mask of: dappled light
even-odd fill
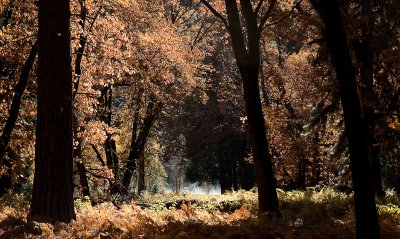
[[[398,117],[400,104],[400,2],[391,0],[372,1],[300,0],[0,0],[0,238],[230,238],[358,238],[363,239],[400,238],[400,125]]]

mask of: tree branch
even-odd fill
[[[301,0],[295,4],[292,8],[290,12],[290,13],[278,20],[269,24],[265,25],[262,29],[264,29],[270,26],[275,25],[285,20],[291,16],[292,15],[293,15],[295,9],[299,9],[300,7],[300,3],[301,5],[302,0]]]
[[[262,30],[264,29],[264,26],[271,14],[272,10],[273,10],[275,5],[277,2],[277,0],[272,0],[265,14],[262,18],[260,22],[259,29]]]
[[[261,8],[264,1],[265,0],[260,0],[254,12],[256,13],[254,14],[258,14],[258,13]]]
[[[228,23],[226,19],[217,11],[205,0],[200,0],[202,4],[203,3],[217,18],[218,18],[222,21],[227,28],[228,28]]]

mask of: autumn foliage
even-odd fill
[[[328,0],[337,5],[342,23],[329,25],[321,8],[322,0],[295,1],[205,0],[70,0],[72,91],[69,101],[72,105],[73,165],[74,201],[78,219],[68,224],[29,224],[25,219],[33,186],[37,114],[38,66],[36,56],[38,37],[38,2],[31,0],[1,0],[0,5],[0,199],[0,238],[7,238],[9,234],[20,238],[37,235],[67,238],[188,238],[198,234],[200,238],[320,238],[353,238],[355,222],[352,201],[354,162],[345,117],[347,113],[346,96],[358,101],[367,157],[364,161],[376,199],[382,238],[396,238],[399,206],[396,192],[400,194],[400,127],[398,112],[400,102],[399,75],[400,45],[399,2],[390,0],[346,1]],[[347,47],[348,65],[353,69],[353,94],[343,94],[347,89],[340,80],[350,76],[341,73],[336,62],[329,32],[332,26],[341,26]],[[195,184],[209,192],[218,184],[224,196],[203,197],[186,194]],[[276,213],[277,219],[259,213],[257,209]],[[262,199],[274,199],[275,190],[279,200],[266,203]],[[177,204],[168,208],[165,203]]]

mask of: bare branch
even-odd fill
[[[255,14],[259,14],[258,13],[261,8],[264,1],[265,0],[260,0],[255,10]]]
[[[290,12],[290,13],[278,20],[269,24],[265,25],[262,29],[264,29],[270,26],[275,25],[285,20],[293,15],[295,9],[299,9],[300,7],[300,3],[301,5],[302,0],[301,0],[295,4],[292,8]]]
[[[323,42],[327,40],[323,37],[324,38],[315,39],[310,41],[305,44],[310,45]]]
[[[228,23],[226,19],[217,11],[205,0],[200,0],[202,4],[203,3],[217,18],[218,18],[222,21],[227,28],[228,28]]]
[[[264,26],[271,14],[272,10],[273,10],[275,5],[277,2],[277,0],[272,0],[266,12],[263,17],[262,17],[260,22],[259,29],[262,30],[264,29]]]

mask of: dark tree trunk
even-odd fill
[[[76,159],[76,163],[80,179],[81,189],[82,195],[90,197],[90,193],[88,181],[86,173],[87,171],[85,165],[81,159],[82,151],[82,139],[78,137],[79,131],[84,131],[83,127],[79,126],[78,117],[73,117],[74,123],[74,139],[79,143],[76,147],[73,154]],[[75,60],[75,64],[74,71],[75,78],[73,83],[73,87],[72,98],[74,102],[79,89],[80,77],[82,72],[81,65],[86,44],[87,40],[86,36],[80,33],[79,40],[79,46],[76,51],[77,53]],[[83,32],[85,29],[86,17],[87,15],[86,0],[81,0],[79,1],[81,9],[79,24]],[[95,22],[99,12],[98,11],[92,21],[89,31],[91,31],[94,23]]]
[[[270,15],[277,1],[273,0],[269,1],[269,5],[266,11],[260,11],[264,2],[260,0],[255,9],[254,9],[250,0],[240,0],[240,12],[237,1],[225,0],[226,19],[205,0],[200,1],[217,17],[222,21],[230,34],[232,46],[242,80],[248,127],[249,141],[253,152],[253,156],[256,172],[256,180],[258,188],[259,209],[264,212],[279,213],[279,204],[276,191],[276,181],[273,173],[272,164],[272,157],[269,151],[269,147],[267,139],[267,135],[261,103],[258,81],[258,77],[260,61],[260,44],[261,34]],[[245,31],[242,27],[241,16],[244,21]]]
[[[374,94],[373,75],[373,59],[374,55],[371,43],[372,41],[372,29],[373,25],[372,18],[372,6],[370,0],[366,0],[362,7],[362,37],[361,42],[357,43],[360,47],[354,47],[356,53],[357,59],[360,64],[360,77],[362,85],[361,90],[363,117],[365,121],[365,133],[367,136],[367,140],[369,151],[369,159],[371,164],[373,175],[373,189],[378,196],[384,196],[385,194],[382,184],[380,160],[374,144],[376,144],[374,129],[375,129],[375,116],[374,116],[376,97]]]
[[[263,25],[258,26],[257,21],[257,13],[253,11],[250,1],[240,1],[241,5],[242,15],[244,16],[247,35],[248,36],[244,37],[240,21],[239,12],[236,1],[225,0],[226,7],[229,26],[228,28],[232,41],[232,45],[242,80],[248,127],[249,141],[252,149],[256,175],[256,180],[258,188],[258,192],[259,208],[261,211],[278,212],[279,206],[276,190],[276,181],[273,173],[272,164],[272,160],[267,139],[267,135],[261,103],[258,77],[260,61],[260,42],[261,32]]]
[[[100,153],[97,149],[95,145],[92,144],[91,146],[96,155],[96,156],[98,160],[101,164],[103,166],[107,165],[105,163],[105,162],[102,157]]]
[[[231,165],[232,171],[232,186],[234,191],[240,190],[239,189],[238,170],[238,163],[240,160],[241,155],[239,141],[235,140],[237,141],[232,141],[231,146],[232,154],[231,161],[232,167]]]
[[[38,62],[37,122],[36,127],[35,172],[29,220],[53,222],[57,221],[68,222],[75,218],[73,195],[73,166],[72,113],[72,79],[70,37],[70,6],[68,0],[40,0],[39,5]]]
[[[395,183],[395,190],[397,194],[400,194],[400,162],[397,160],[395,163],[394,167],[396,180]]]
[[[356,238],[372,238],[376,239],[380,238],[379,227],[375,202],[374,195],[372,188],[372,179],[371,171],[368,159],[368,145],[366,138],[365,131],[360,102],[357,89],[356,75],[347,41],[339,4],[337,0],[311,0],[318,11],[325,25],[326,36],[332,62],[336,70],[336,74],[339,84],[345,123],[345,132],[348,142],[350,156],[356,215]]]
[[[138,164],[138,195],[140,195],[145,189],[146,191],[145,182],[145,160],[144,153],[143,150],[139,157]]]
[[[146,108],[146,115],[143,121],[142,127],[138,133],[138,127],[137,123],[138,117],[133,124],[132,140],[131,143],[130,151],[126,165],[126,168],[123,175],[122,184],[125,190],[128,190],[133,174],[136,169],[136,164],[138,159],[140,155],[144,150],[147,139],[150,133],[151,127],[152,127],[162,108],[162,103],[156,103],[150,102]],[[136,135],[136,138],[133,137]]]
[[[0,137],[0,166],[2,166],[2,162],[13,130],[19,114],[20,107],[22,96],[26,88],[29,78],[29,73],[33,66],[37,53],[37,42],[35,42],[32,47],[28,57],[22,68],[19,80],[14,90],[14,94],[9,113],[7,120],[2,133]]]
[[[313,153],[312,158],[313,156],[312,167],[312,176],[310,180],[310,182],[311,186],[315,186],[320,184],[319,183],[321,180],[321,169],[320,152],[320,148],[319,143],[320,145],[320,139],[318,131],[313,138],[313,144],[312,142],[313,148]]]
[[[225,159],[223,150],[220,149],[218,155],[217,154],[219,166],[219,181],[221,189],[221,194],[223,194],[230,190],[231,188],[227,180],[227,179],[226,175],[228,171],[226,167]]]
[[[112,136],[108,136],[106,139],[104,146],[106,154],[106,158],[107,166],[109,169],[112,169],[114,176],[114,180],[117,181],[118,181],[119,162],[117,153],[116,149],[116,145],[115,140],[110,137]]]
[[[10,22],[12,15],[14,7],[14,1],[11,1],[8,7],[4,9],[4,10],[0,15],[0,27],[6,27]]]
[[[143,88],[138,89],[138,94],[134,97],[136,97],[136,109],[134,110],[132,126],[131,138],[131,142],[130,149],[123,178],[122,183],[123,186],[125,190],[129,190],[130,181],[136,168],[136,160],[139,156],[138,152],[138,141],[137,143],[138,138],[140,109],[142,100]]]
[[[74,71],[75,75],[76,78],[74,79],[73,86],[73,99],[75,99],[78,92],[80,81],[80,77],[82,72],[81,68],[81,64],[84,54],[86,46],[87,40],[87,36],[83,35],[85,34],[80,34],[79,39],[79,46],[76,50],[75,67]],[[86,24],[87,13],[86,0],[79,0],[80,8],[81,6],[80,19],[79,24],[83,32],[85,29],[85,22]],[[88,31],[91,32],[93,28],[95,21],[96,21],[102,7],[100,7],[93,18],[89,28]]]
[[[273,173],[272,166],[272,159],[269,151],[269,147],[266,136],[267,135],[261,103],[258,81],[258,73],[259,63],[247,66],[239,66],[240,72],[242,77],[248,126],[249,139],[253,154],[256,176],[256,181],[258,189],[259,208],[261,211],[278,212],[278,200],[276,190],[276,180]]]
[[[87,171],[85,166],[83,162],[81,161],[77,161],[76,164],[80,178],[80,183],[82,195],[85,197],[89,197],[90,199],[90,191],[87,177],[86,175]]]
[[[304,190],[305,190],[306,186],[306,165],[304,159],[300,158],[299,162],[298,163],[298,167],[297,184],[297,189]]]
[[[82,160],[82,139],[78,136],[80,129],[78,122],[78,119],[75,114],[73,117],[73,122],[74,140],[78,142],[78,143],[73,149],[73,158],[75,159],[75,163],[78,170],[80,185],[81,190],[82,194],[85,197],[89,197],[90,199],[90,191],[88,182],[87,175],[86,176],[87,171],[83,161]]]
[[[12,166],[15,159],[15,152],[9,152],[11,151],[10,148],[7,148],[7,154],[9,159],[3,161],[2,166],[3,170],[4,170],[2,175],[0,177],[0,197],[1,197],[5,194],[6,194],[8,189],[12,188]]]
[[[238,163],[238,169],[239,173],[238,178],[240,186],[240,188],[247,190],[248,190],[252,189],[255,185],[254,184],[254,173],[255,175],[254,169],[254,165],[249,162],[246,162],[245,159],[247,155],[248,145],[247,140],[240,140],[241,157]]]

